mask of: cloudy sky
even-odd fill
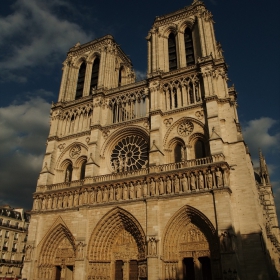
[[[35,190],[37,178],[42,165],[42,160],[49,128],[49,114],[51,101],[56,102],[60,83],[62,63],[69,48],[79,41],[83,43],[111,33],[125,52],[130,56],[139,79],[144,78],[147,65],[146,52],[147,48],[145,38],[156,16],[165,14],[191,4],[192,0],[157,1],[153,0],[130,1],[126,0],[89,1],[59,0],[10,0],[1,2],[0,17],[0,189],[0,205],[6,203],[14,207],[24,207],[30,210],[32,202],[32,194]],[[279,20],[280,2],[273,0],[260,1],[222,0],[205,0],[206,6],[214,15],[216,37],[222,44],[229,71],[230,84],[234,84],[238,92],[239,116],[244,136],[249,147],[254,165],[258,166],[258,148],[261,148],[266,157],[274,187],[274,192],[280,216],[280,116],[279,112],[280,102],[279,78],[280,52]]]

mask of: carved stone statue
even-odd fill
[[[112,186],[110,186],[109,195],[109,201],[113,201],[114,199],[114,190]]]
[[[68,207],[72,207],[73,205],[73,195],[71,192],[68,197]]]
[[[169,177],[167,177],[166,184],[166,190],[167,194],[170,194],[172,190],[172,183]]]
[[[68,196],[66,192],[63,197],[63,208],[66,208],[68,205]]]
[[[130,189],[129,194],[130,199],[134,199],[135,193],[135,189],[133,184],[131,181],[130,185]]]
[[[119,172],[122,172],[124,168],[124,161],[122,157],[123,156],[119,156],[118,158],[119,162]]]
[[[80,243],[77,245],[77,259],[82,259],[84,256],[84,244],[82,242],[78,242]]]
[[[127,200],[128,198],[128,192],[126,184],[124,182],[123,193],[123,200]]]
[[[184,173],[182,179],[181,177],[182,191],[185,192],[188,190],[188,184],[187,179],[185,174]]]
[[[92,205],[95,201],[95,192],[92,188],[92,191],[90,193],[90,202]]]
[[[74,206],[78,206],[79,200],[79,194],[76,190],[75,192],[74,199]]]
[[[44,196],[42,199],[42,208],[40,209],[45,210],[46,208],[46,199]]]
[[[52,209],[56,209],[57,207],[57,202],[58,198],[56,194],[53,199],[52,208]]]
[[[48,198],[48,204],[47,209],[51,209],[52,205],[52,198],[50,195]]]
[[[108,200],[108,191],[107,187],[105,187],[103,193],[103,202],[107,202]]]
[[[122,191],[120,186],[117,186],[116,189],[116,200],[119,201],[122,197]]]
[[[87,204],[88,202],[88,193],[87,189],[85,189],[83,194],[84,194],[83,204]]]
[[[199,189],[204,189],[204,177],[201,171],[199,173],[199,181],[198,179],[199,185]]]
[[[25,259],[26,261],[30,261],[31,260],[32,248],[31,246],[27,246],[26,250]]]
[[[146,181],[144,181],[143,184],[143,196],[146,197],[148,192],[148,186]]]
[[[223,185],[222,173],[219,168],[216,168],[216,172],[215,173],[216,177],[216,181],[217,187],[222,187]]]
[[[136,190],[136,196],[137,198],[141,198],[142,194],[142,189],[141,185],[139,181],[137,181]]]
[[[58,209],[62,208],[62,196],[63,195],[59,194],[57,206]]]
[[[153,178],[151,178],[150,185],[150,195],[153,196],[155,195],[156,189],[155,182]]]
[[[192,173],[191,172],[190,180],[191,190],[196,190],[196,178],[194,174]]]
[[[98,188],[97,195],[97,203],[103,202],[102,201],[102,192],[100,188]]]
[[[79,196],[79,205],[83,205],[83,193],[81,192]]]
[[[175,175],[174,182],[174,189],[175,193],[179,193],[180,186],[179,182],[180,183],[179,179],[177,175]]]
[[[113,160],[114,172],[117,172],[118,170],[118,163],[116,159]]]
[[[165,193],[164,190],[164,183],[162,178],[160,177],[158,184],[159,194],[162,195]]]
[[[213,185],[213,177],[210,170],[208,170],[207,173],[206,177],[207,179],[207,185],[209,189],[212,189]]]

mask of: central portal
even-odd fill
[[[115,260],[115,280],[138,280],[138,250],[136,242],[132,235],[123,228],[119,233],[114,244],[113,249],[113,257]]]

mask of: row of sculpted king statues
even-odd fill
[[[174,174],[167,176],[160,176],[156,178],[147,178],[143,180],[124,182],[108,185],[91,187],[80,189],[66,191],[49,194],[36,194],[34,198],[33,211],[44,210],[49,210],[76,207],[88,204],[103,203],[134,199],[144,199],[148,197],[195,192],[228,186],[228,171],[217,167],[214,169],[209,169],[192,172],[188,172],[180,174]]]

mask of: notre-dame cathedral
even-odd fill
[[[136,83],[131,61],[117,44],[112,36],[108,35],[85,44],[77,44],[68,51],[64,65],[58,100],[51,108],[51,126],[42,168],[35,193],[23,272],[23,280],[168,280],[277,279],[280,272],[280,254],[279,231],[275,205],[265,159],[260,151],[260,166],[257,172],[253,169],[248,149],[244,142],[237,113],[236,90],[227,84],[227,68],[221,47],[215,38],[212,15],[201,1],[195,0],[191,5],[169,14],[157,17],[147,37],[148,53],[147,78]]]

